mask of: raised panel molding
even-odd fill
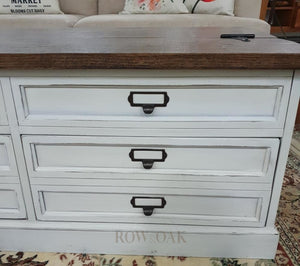
[[[137,77],[126,78],[87,78],[83,79],[73,78],[27,78],[12,78],[12,84],[16,102],[19,121],[20,125],[35,126],[69,126],[100,127],[105,128],[109,127],[158,128],[239,128],[279,128],[283,126],[291,82],[290,78],[283,78],[279,79],[274,77],[264,78],[259,77],[253,78],[248,77],[220,78],[209,79],[203,77],[193,78],[177,77],[175,83],[173,78],[150,78],[141,79]],[[156,107],[152,115],[145,115],[141,108],[129,106],[128,97],[131,92],[166,92],[170,99],[166,107]],[[149,96],[145,95],[143,101],[147,101]]]
[[[38,219],[46,221],[67,221],[106,222],[117,223],[117,222],[154,224],[174,224],[175,219],[177,224],[227,226],[250,226],[259,227],[264,226],[265,222],[270,194],[270,191],[241,191],[219,190],[195,190],[191,189],[185,190],[161,188],[141,188],[137,191],[131,187],[116,188],[106,187],[107,188],[52,186],[33,186],[35,207],[37,212]],[[130,202],[133,196],[162,197],[166,199],[166,206],[162,209],[154,209],[154,214],[150,217],[144,216],[143,212],[141,208],[133,208]]]
[[[25,219],[26,217],[26,213],[21,190],[19,184],[0,184],[0,220],[3,219]]]
[[[4,101],[4,99],[2,89],[2,84],[0,79],[0,126],[4,126],[8,125],[7,115],[5,106]]]
[[[229,138],[225,139],[215,138],[196,138],[192,139],[172,138],[164,139],[135,137],[112,137],[41,136],[23,136],[24,151],[30,177],[61,178],[65,177],[72,178],[102,178],[106,179],[108,174],[116,174],[110,179],[121,179],[125,182],[129,179],[152,180],[156,179],[165,180],[205,181],[219,180],[225,182],[247,182],[272,183],[279,144],[279,139],[248,139]],[[130,151],[135,148],[144,149],[163,149],[167,156],[164,162],[157,162],[146,172],[141,162],[133,162],[129,156]],[[189,158],[187,161],[182,158]]]
[[[18,176],[17,166],[16,163],[14,151],[12,143],[11,136],[7,135],[0,135],[0,181],[1,183],[1,178],[8,177],[14,177]]]

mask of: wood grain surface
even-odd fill
[[[248,42],[230,39],[220,39],[220,33],[254,33],[246,29],[234,28],[161,28],[111,28],[113,29],[97,30],[67,29],[61,30],[0,30],[0,69],[87,69],[300,69],[300,45],[296,43],[279,39],[272,36],[256,32],[256,38]]]

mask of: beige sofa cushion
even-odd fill
[[[83,17],[79,15],[66,15],[54,14],[32,15],[10,15],[5,14],[0,16],[0,29],[7,28],[5,29],[20,28],[41,28],[45,29],[52,28],[59,28],[72,27],[77,21]]]
[[[268,33],[270,32],[270,25],[265,22],[266,21],[250,18],[244,18],[218,15],[198,14],[150,14],[120,15],[112,14],[110,15],[101,15],[86,17],[77,22],[74,27],[79,28],[98,28],[100,29],[104,27],[136,27],[137,25],[140,27],[204,27],[206,26],[211,27],[243,27]]]
[[[234,12],[236,16],[242,17],[259,18],[260,11],[261,5],[262,0],[235,0],[235,10]],[[98,0],[99,5],[98,10],[98,14],[117,14],[123,10],[125,4],[125,0]],[[62,1],[64,0],[59,0]],[[67,0],[70,1],[72,0]]]
[[[83,15],[87,16],[94,15],[98,14],[98,0],[59,0],[61,9],[64,13],[69,14],[76,14]],[[112,0],[107,0],[105,1],[109,2]]]

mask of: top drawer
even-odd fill
[[[2,89],[1,80],[0,83],[0,126],[3,125],[8,125],[6,112],[4,103],[4,99]]]
[[[18,118],[21,125],[42,126],[71,126],[104,127],[173,128],[195,129],[200,128],[283,128],[291,81],[290,77],[223,77],[219,78],[191,77],[154,78],[144,77],[131,77],[97,78],[87,77],[85,78],[13,78],[12,82],[14,95],[17,107]]]

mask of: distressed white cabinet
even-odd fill
[[[170,71],[111,71],[47,71],[15,72],[6,83],[8,105],[12,137],[0,136],[0,175],[17,176],[18,168],[22,177],[21,187],[24,194],[28,219],[24,221],[16,221],[25,215],[19,184],[0,187],[0,217],[3,210],[8,210],[16,220],[0,220],[0,249],[115,253],[122,254],[144,254],[273,258],[278,242],[278,233],[274,227],[274,223],[299,94],[300,76],[298,72],[290,71]],[[162,237],[168,234],[179,236],[172,246]],[[35,234],[35,241],[22,242],[31,234]],[[12,149],[16,149],[17,163],[14,158]]]

